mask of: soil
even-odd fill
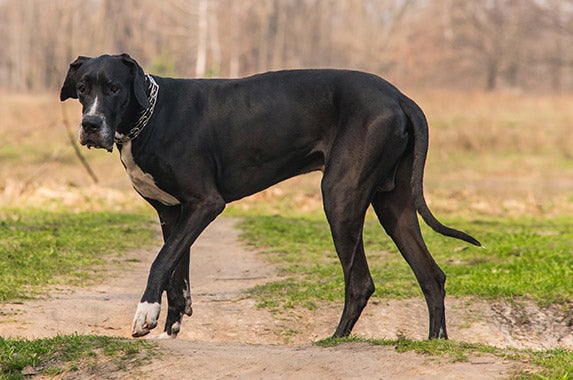
[[[259,378],[308,379],[371,378],[414,379],[490,379],[505,378],[528,365],[485,354],[455,363],[452,358],[425,356],[413,352],[399,353],[392,347],[375,346],[365,343],[349,343],[329,348],[313,345],[313,341],[331,335],[338,321],[342,305],[324,303],[314,311],[301,308],[285,310],[278,314],[257,307],[255,301],[245,296],[245,290],[278,277],[274,268],[260,259],[257,253],[243,249],[239,241],[234,219],[220,218],[209,227],[193,247],[191,263],[191,280],[195,315],[184,320],[181,332],[176,340],[158,340],[164,353],[150,363],[129,371],[72,375],[99,378],[137,378],[151,374],[160,379]],[[112,264],[101,282],[87,287],[53,289],[48,296],[18,304],[4,304],[0,313],[0,336],[33,338],[75,333],[129,337],[131,320],[146,281],[148,269],[159,247],[153,247],[120,256],[121,265]],[[462,341],[484,343],[501,347],[536,348],[573,347],[573,316],[564,313],[557,307],[542,309],[528,302],[506,303],[450,298],[447,302],[449,337]],[[395,339],[401,337],[425,339],[427,331],[427,311],[422,298],[405,300],[379,300],[368,305],[353,332],[355,336]],[[163,325],[161,321],[155,335],[160,334]]]

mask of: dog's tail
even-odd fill
[[[423,190],[423,175],[429,142],[427,121],[423,112],[415,102],[405,96],[404,95],[400,101],[400,106],[408,118],[413,134],[413,162],[411,183],[412,191],[416,209],[426,223],[435,231],[446,236],[456,238],[481,247],[481,243],[477,240],[464,232],[446,226],[437,220],[430,210],[425,200]]]

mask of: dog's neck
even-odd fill
[[[149,93],[148,98],[149,102],[149,106],[140,113],[139,117],[134,126],[127,134],[122,134],[118,132],[115,133],[115,143],[119,144],[123,144],[128,141],[135,139],[147,125],[153,114],[157,100],[159,90],[159,86],[151,75],[146,74],[146,83],[148,83],[148,89]]]

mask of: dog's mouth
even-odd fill
[[[90,148],[104,149],[110,152],[112,151],[114,143],[114,132],[110,126],[107,117],[104,115],[91,110],[96,106],[93,106],[88,113],[83,115],[79,131],[79,140],[81,144]]]
[[[92,141],[87,141],[89,142],[83,143],[81,144],[84,145],[89,149],[93,148],[100,149],[104,149],[111,153],[113,150],[113,145],[111,146],[104,146],[100,144],[98,144]]]
[[[100,149],[104,149],[108,151],[108,152],[112,152],[114,143],[113,137],[109,138],[107,133],[103,135],[100,133],[89,133],[82,128],[80,129],[79,138],[80,144],[87,147],[89,149],[93,148]]]

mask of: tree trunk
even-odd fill
[[[497,86],[498,70],[498,65],[497,61],[490,61],[487,65],[487,70],[486,89],[487,91],[491,91],[495,90]]]
[[[197,50],[195,70],[195,77],[204,77],[206,72],[207,52],[208,12],[208,0],[198,0],[198,15]]]

